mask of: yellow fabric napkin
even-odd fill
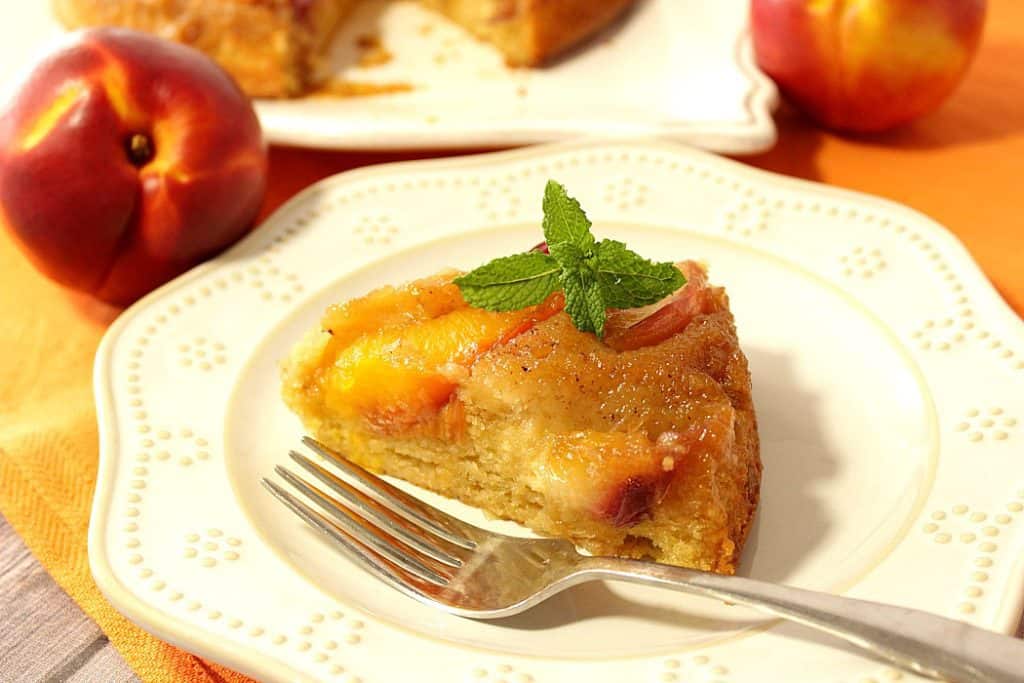
[[[37,275],[5,233],[0,236],[0,510],[50,574],[98,625],[143,681],[174,683],[248,681],[243,676],[207,662],[153,638],[118,614],[100,594],[89,572],[86,545],[88,520],[96,475],[98,438],[91,383],[93,355],[102,335],[119,310],[68,293]]]

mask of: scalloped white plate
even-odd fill
[[[769,174],[666,142],[558,145],[484,156],[382,166],[332,177],[303,192],[231,251],[160,289],[129,309],[112,327],[98,352],[95,378],[101,437],[101,465],[89,541],[92,570],[100,587],[119,611],[165,640],[265,680],[416,681],[681,681],[720,682],[889,680],[896,673],[801,628],[695,598],[612,584],[580,586],[519,617],[485,624],[444,615],[402,597],[347,563],[257,485],[297,442],[302,429],[279,400],[276,364],[329,303],[452,265],[465,267],[538,241],[542,185],[551,176],[563,181],[589,211],[599,234],[627,240],[638,251],[664,259],[697,258],[710,262],[712,278],[728,287],[742,342],[751,362],[765,463],[762,503],[741,571],[749,575],[921,608],[1009,633],[1017,625],[1024,599],[1024,474],[1019,466],[1024,421],[1024,330],[953,236],[926,217],[889,202]],[[457,504],[441,501],[459,514],[473,514]]]
[[[319,97],[255,102],[267,140],[274,143],[341,149],[384,149],[494,147],[563,140],[581,136],[660,136],[720,152],[740,154],[758,152],[774,145],[776,131],[770,114],[778,99],[774,85],[754,64],[747,28],[748,0],[641,0],[635,10],[565,58],[541,69],[508,69],[497,52],[470,37],[465,31],[411,2],[378,1],[362,3],[335,40],[332,58],[334,78],[352,82],[410,84],[414,89],[407,93],[351,98]],[[62,31],[44,2],[19,3],[16,18],[0,25],[0,83],[7,82],[44,40]],[[378,34],[394,59],[384,66],[357,67],[359,35]]]

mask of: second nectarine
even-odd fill
[[[821,124],[834,129],[855,132],[875,132],[901,125],[935,109],[951,94],[964,75],[980,42],[986,7],[986,0],[752,0],[751,21],[757,63],[778,85],[785,96]]]

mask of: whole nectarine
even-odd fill
[[[246,232],[258,212],[265,188],[267,159],[259,123],[247,98],[220,67],[196,50],[137,32],[120,29],[96,29],[70,34],[29,71],[0,114],[0,216],[38,269],[56,281],[114,303],[128,303],[225,247]]]
[[[986,9],[986,0],[752,0],[751,17],[754,45],[758,64],[779,86],[786,97],[823,125],[839,130],[855,132],[876,132],[903,124],[937,108],[950,95],[965,74],[980,41]]]

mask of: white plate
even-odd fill
[[[1007,632],[1017,625],[1024,596],[1024,475],[1019,464],[1024,414],[1024,330],[952,235],[921,215],[893,203],[772,175],[681,147],[652,142],[544,147],[494,155],[384,166],[336,176],[303,192],[231,251],[133,305],[111,328],[97,356],[96,383],[103,454],[88,547],[97,583],[119,611],[164,639],[265,680],[460,681],[838,681],[885,680],[894,673],[798,626],[767,622],[745,609],[634,587],[594,584],[572,590],[529,613],[497,624],[461,620],[418,605],[355,570],[257,485],[296,443],[302,429],[278,398],[277,361],[329,303],[452,265],[467,266],[538,242],[541,188],[549,176],[562,180],[588,210],[600,235],[626,239],[638,251],[661,258],[708,260],[713,280],[727,285],[754,380],[765,467],[762,503],[741,571],[752,576],[921,608]]]
[[[466,32],[414,3],[379,0],[363,4],[338,35],[332,54],[335,76],[346,81],[412,84],[416,89],[406,94],[351,98],[313,98],[257,102],[257,111],[270,142],[329,148],[398,149],[503,146],[560,140],[581,136],[662,136],[720,152],[751,153],[770,147],[776,139],[771,113],[777,98],[775,87],[755,66],[747,31],[747,0],[644,0],[623,20],[555,64],[541,69],[508,69],[496,51],[472,39]],[[9,80],[46,39],[62,31],[48,12],[48,2],[21,3],[12,19],[0,25],[0,84]],[[378,33],[394,56],[392,63],[372,68],[355,67],[357,36]]]

